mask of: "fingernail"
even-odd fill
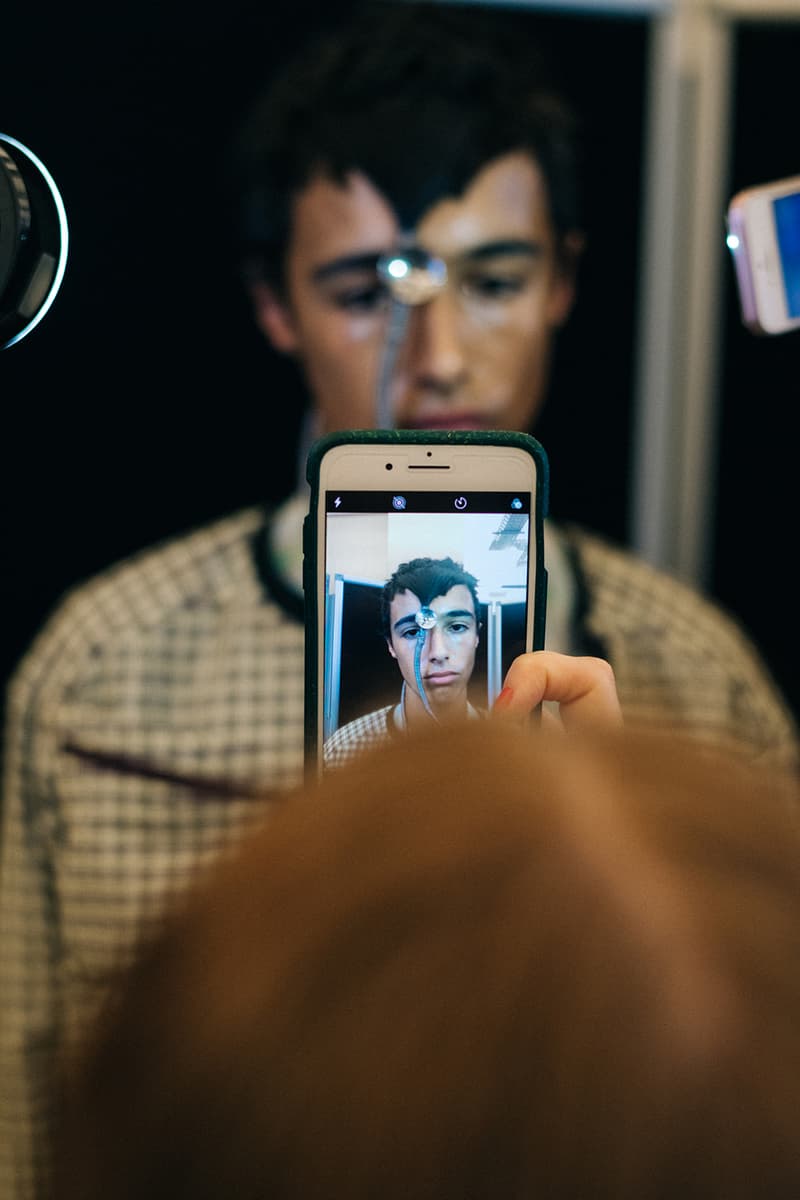
[[[508,686],[504,686],[494,702],[493,709],[495,710],[508,708],[513,697],[513,689]]]

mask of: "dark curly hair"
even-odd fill
[[[412,227],[427,208],[443,195],[461,193],[483,164],[513,150],[528,150],[545,174],[553,222],[559,236],[579,227],[576,120],[549,80],[543,56],[488,12],[452,10],[448,5],[373,0],[336,31],[315,39],[281,71],[250,111],[234,150],[236,188],[240,202],[240,256],[251,272],[280,287],[290,227],[292,197],[319,173],[341,183],[355,168],[363,172],[392,203],[403,227]]]
[[[453,587],[460,585],[467,587],[472,598],[476,622],[479,614],[479,602],[477,593],[478,579],[450,557],[435,559],[428,557],[420,557],[401,564],[385,583],[381,595],[381,626],[384,637],[390,640],[390,607],[392,599],[400,592],[411,591],[418,597],[422,605],[429,605],[435,597],[444,595]]]

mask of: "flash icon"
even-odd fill
[[[334,507],[338,509],[338,508],[341,504],[341,499],[338,495],[334,501]]]

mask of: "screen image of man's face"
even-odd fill
[[[478,643],[478,622],[470,589],[465,584],[456,584],[442,595],[435,597],[428,606],[436,615],[436,624],[427,631],[420,659],[420,671],[426,695],[432,710],[441,719],[463,715],[466,709],[468,685],[473,671]],[[422,606],[419,596],[407,589],[395,595],[390,604],[390,625],[389,652],[397,661],[407,688],[406,705],[410,716],[425,710],[416,679],[414,663],[419,633],[416,616]]]

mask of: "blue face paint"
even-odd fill
[[[432,709],[425,690],[421,672],[421,658],[428,631],[435,627],[437,620],[437,616],[433,609],[424,605],[415,615],[415,621],[418,627],[414,660],[414,670],[418,691],[426,711],[434,720],[438,720]]]

